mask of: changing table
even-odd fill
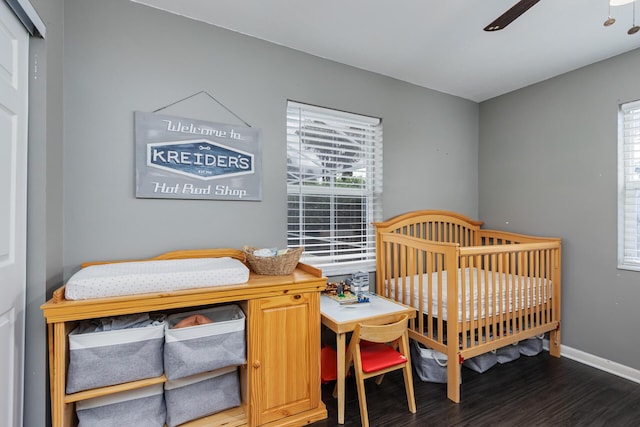
[[[167,382],[164,374],[158,377],[66,394],[65,387],[69,356],[68,335],[80,320],[135,313],[164,311],[233,302],[239,305],[246,315],[247,329],[247,362],[240,366],[241,406],[184,424],[184,426],[289,426],[304,425],[327,418],[326,408],[321,399],[320,380],[320,293],[326,286],[326,279],[320,270],[300,262],[292,274],[280,276],[268,276],[251,273],[246,283],[202,288],[82,300],[65,300],[65,285],[54,291],[53,297],[41,306],[47,322],[52,422],[52,427],[72,427],[77,425],[74,403],[95,397]],[[244,252],[234,249],[205,249],[169,252],[149,260],[231,257],[245,262]],[[103,263],[85,263],[84,267]],[[283,358],[283,347],[289,349]]]

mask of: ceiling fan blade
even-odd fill
[[[495,31],[500,30],[504,28],[533,6],[541,0],[521,0],[513,6],[499,17],[492,22],[484,28],[484,31]]]

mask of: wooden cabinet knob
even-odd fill
[[[253,363],[253,367],[256,369],[260,368],[261,366],[261,365],[260,361],[256,361]]]

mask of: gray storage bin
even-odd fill
[[[533,356],[537,355],[541,352],[543,348],[543,344],[544,334],[539,336],[535,336],[519,342],[519,351],[521,355],[529,356]]]
[[[496,350],[497,362],[501,364],[507,363],[516,360],[520,357],[519,345],[517,341],[516,343],[511,344],[507,345]]]
[[[239,406],[241,401],[237,366],[223,368],[212,372],[203,373],[167,382],[164,386],[167,412],[166,422],[167,426],[172,427],[199,418],[214,414],[223,410]]]
[[[491,351],[472,357],[474,358],[465,359],[463,362],[463,366],[468,368],[478,373],[483,373],[485,372],[497,364],[497,359],[496,350],[491,350]],[[487,342],[483,337],[483,343]],[[476,341],[476,346],[478,343]]]
[[[69,363],[67,374],[66,394],[73,393],[89,389],[123,383],[163,375],[163,365],[164,321],[160,321],[153,325],[100,332],[80,333],[80,325],[69,334]]]
[[[448,376],[447,371],[448,358],[447,355],[432,349],[427,348],[421,345],[418,341],[412,340],[411,346],[411,361],[421,381],[437,383],[447,383]],[[462,377],[460,377],[460,383],[462,383]]]
[[[168,317],[165,332],[164,361],[164,370],[168,380],[172,380],[233,365],[243,364],[246,359],[245,316],[240,307],[235,304],[231,304],[212,308],[172,315]],[[173,329],[176,324],[187,317],[198,314],[206,316],[212,323],[202,325]]]
[[[137,389],[76,402],[76,412],[79,422],[78,427],[161,427],[165,424],[166,410],[162,383]]]
[[[497,364],[497,358],[496,351],[495,350],[482,354],[481,354],[472,358],[464,360],[463,365],[464,366],[478,373],[483,373],[485,372]]]

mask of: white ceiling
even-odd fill
[[[611,8],[611,15],[618,21],[610,27],[602,26],[609,13],[608,0],[542,0],[501,32],[486,32],[482,29],[518,1],[516,0],[213,0],[131,0],[321,57],[446,93],[479,102],[625,52],[640,47],[640,33],[628,36],[627,31],[633,24],[633,3]],[[640,0],[636,7],[636,22],[640,22]]]

